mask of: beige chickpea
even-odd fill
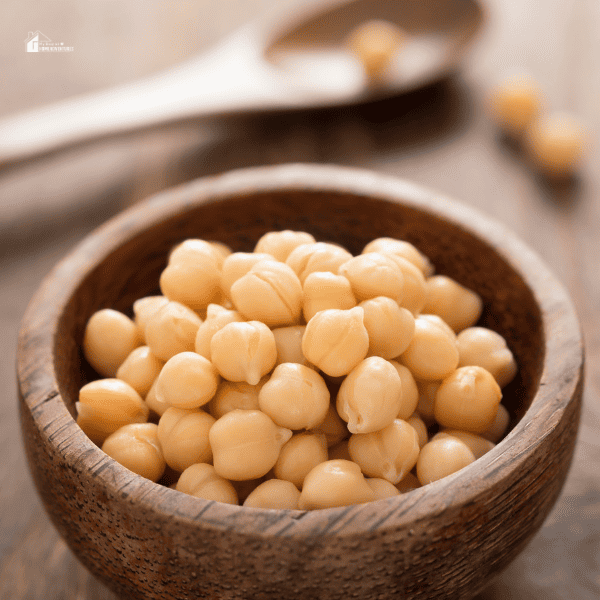
[[[222,249],[216,246],[214,242],[210,242],[199,239],[187,239],[174,247],[169,254],[168,260],[168,264],[189,264],[200,263],[208,259],[212,259],[220,270],[224,260]]]
[[[318,465],[311,470],[304,479],[304,483],[297,508],[304,510],[310,510],[366,503],[375,500],[375,493],[367,483],[358,465],[350,461],[342,460],[329,460]]]
[[[212,452],[209,441],[209,430],[216,421],[210,414],[198,409],[189,410],[171,407],[164,412],[158,423],[158,436],[166,462],[175,471],[182,472],[193,464],[203,462],[212,462]]]
[[[266,325],[258,321],[236,322],[226,325],[211,338],[211,358],[212,362],[222,376],[229,381],[238,382],[244,381],[252,385],[258,384],[261,378],[272,370],[277,358],[277,352],[274,335]]]
[[[349,433],[346,424],[338,414],[334,404],[330,402],[325,418],[322,423],[312,429],[312,431],[324,434],[326,438],[328,447],[332,447],[348,437]]]
[[[313,272],[308,275],[305,280],[303,286],[304,301],[303,308],[303,313],[304,317],[307,322],[319,311],[330,309],[350,309],[357,305],[350,283],[346,277],[329,272]]]
[[[292,431],[283,427],[279,427],[264,413],[254,410],[241,410],[237,409],[226,414],[215,422],[210,430],[209,435],[210,444],[213,451],[213,460],[216,472],[227,479],[236,480],[254,479],[264,476],[275,464],[279,456],[281,448],[292,436]]]
[[[382,251],[381,254],[393,260],[400,269],[403,275],[404,281],[402,296],[398,303],[402,307],[407,309],[416,317],[423,309],[426,299],[426,279],[421,270],[413,263],[406,258],[390,252]]]
[[[443,326],[432,320],[420,315],[415,319],[415,330],[412,340],[403,354],[399,357],[399,361],[411,371],[415,379],[426,380],[437,380],[442,379],[454,371],[458,365],[459,357],[457,346],[456,337]]]
[[[165,460],[163,456],[157,433],[158,428],[156,424],[150,423],[133,423],[122,427],[107,437],[102,446],[102,450],[123,466],[141,476],[156,482],[161,478],[165,470]]]
[[[364,324],[364,311],[360,306],[345,310],[332,309],[319,312],[308,322],[302,341],[302,347],[303,353],[308,360],[328,375],[335,377],[347,374],[367,356],[369,343],[368,334]]]
[[[120,365],[134,349],[142,344],[142,339],[139,335],[137,327],[133,321],[121,312],[111,309],[101,309],[93,314],[88,321],[84,332],[83,351],[86,359],[97,372],[104,377],[114,377]]]
[[[177,482],[175,489],[179,491],[193,496],[199,498],[231,504],[238,504],[238,499],[236,491],[232,483],[218,474],[213,466],[205,463],[197,463],[187,468],[181,475]]]
[[[395,300],[383,296],[379,296],[359,303],[364,311],[364,324],[369,336],[369,356],[379,356],[386,359],[392,359],[399,356],[408,346],[414,334],[415,320],[411,312],[405,308],[401,308]]]
[[[474,433],[483,433],[491,426],[495,418],[502,396],[500,388],[491,374],[481,367],[475,366],[459,367],[440,384],[435,396],[434,415],[438,423],[443,427],[468,431]]]
[[[216,392],[219,381],[219,376],[213,364],[205,358],[193,352],[184,352],[174,356],[165,363],[157,379],[156,395],[158,399],[174,407],[186,409],[198,408],[209,402]]]
[[[417,477],[410,471],[399,483],[395,485],[400,493],[406,493],[415,489],[422,487]]]
[[[302,340],[305,330],[305,325],[295,325],[293,326],[274,328],[272,332],[275,339],[277,354],[276,366],[283,363],[296,363],[312,368],[313,366],[306,358],[302,351]]]
[[[300,496],[300,492],[296,486],[290,482],[277,479],[272,479],[264,482],[257,486],[248,496],[242,506],[255,508],[278,509],[285,509],[294,510],[298,508],[298,503]]]
[[[400,302],[403,297],[404,278],[399,266],[388,256],[373,252],[354,257],[340,266],[338,274],[345,276],[350,282],[354,294],[359,302],[367,299],[384,296],[394,299]]]
[[[417,414],[419,413],[415,413],[406,419],[405,419],[407,423],[413,427],[417,433],[418,438],[419,442],[419,447],[422,448],[429,440],[427,426],[422,418]]]
[[[211,400],[208,406],[209,413],[217,419],[228,413],[235,409],[252,410],[260,410],[258,398],[259,393],[262,387],[269,377],[264,376],[257,385],[252,385],[245,382],[232,382],[225,380],[221,381],[214,396]]]
[[[341,418],[348,423],[348,430],[352,433],[368,433],[377,431],[393,423],[396,418],[402,403],[402,387],[400,377],[392,364],[388,361],[379,357],[370,357],[365,359],[350,372],[343,382],[337,395],[336,408]]]
[[[451,278],[443,275],[436,275],[426,279],[426,301],[422,311],[426,313],[439,315],[456,333],[475,324],[481,315],[483,305],[481,297],[475,292],[461,285]]]
[[[165,362],[158,358],[153,354],[148,346],[140,346],[132,351],[120,366],[116,373],[116,377],[128,383],[143,397],[147,395],[154,381],[158,376]]]
[[[261,410],[270,417],[277,425],[294,430],[309,429],[320,425],[324,420],[330,405],[330,395],[326,384],[322,377],[314,370],[296,363],[282,363],[276,367],[268,381],[264,384],[259,393],[259,405]]]
[[[414,245],[407,241],[386,237],[374,239],[365,246],[362,252],[364,254],[371,252],[375,252],[385,254],[392,254],[406,259],[420,269],[424,276],[428,276],[432,274],[435,269],[425,254],[419,251]]]
[[[286,264],[292,268],[297,275],[302,285],[308,276],[314,272],[330,272],[336,274],[341,265],[353,257],[347,250],[339,246],[331,243],[323,242],[315,242],[317,243],[300,245],[292,251],[286,260]]]
[[[348,449],[352,460],[358,464],[366,476],[384,478],[394,484],[401,481],[404,477],[416,464],[420,449],[418,435],[414,428],[405,421],[396,419],[389,425],[380,430],[369,433],[354,434],[349,438]]]
[[[77,414],[77,423],[90,439],[100,445],[108,436],[116,431],[122,426],[133,423],[143,423],[147,421],[149,410],[139,394],[128,384],[118,379],[108,378],[90,382],[81,388],[79,394],[79,400],[76,404]]]
[[[263,260],[272,260],[275,258],[269,254],[260,253],[235,252],[229,256],[224,260],[221,275],[221,289],[227,298],[231,298],[230,292],[232,284],[248,273],[254,265]]]
[[[341,459],[349,461],[352,461],[348,448],[348,440],[346,439],[330,447],[328,453],[328,459],[331,460]]]
[[[248,273],[236,281],[231,287],[230,293],[233,304],[239,312],[245,319],[261,321],[270,327],[276,327],[296,324],[300,319],[302,307],[302,286],[295,272],[287,264],[271,260],[264,260],[255,264]]]
[[[288,442],[282,447],[273,471],[277,478],[291,482],[301,490],[305,476],[317,465],[328,460],[328,455],[327,442],[324,434],[312,432],[302,432],[294,434]]]
[[[151,413],[149,419],[154,421],[158,417],[162,416],[167,409],[170,408],[170,405],[163,401],[158,399],[156,395],[156,386],[157,380],[156,378],[150,389],[146,395],[144,399],[145,403],[149,409]]]
[[[427,425],[432,425],[435,421],[434,411],[436,394],[442,381],[417,381],[417,385],[419,396],[416,411],[421,418]]]
[[[165,362],[178,353],[194,350],[195,337],[202,320],[193,310],[180,303],[170,301],[148,319],[145,330],[146,343],[150,348],[153,354]]]
[[[400,495],[400,491],[396,487],[395,485],[384,479],[380,478],[366,478],[366,482],[373,491],[375,495],[375,500],[378,500],[399,495]]]
[[[476,459],[481,457],[495,447],[494,443],[476,434],[470,432],[451,429],[443,429],[431,438],[432,440],[441,438],[448,436],[458,439],[467,445],[473,453]]]
[[[499,442],[505,434],[508,428],[510,420],[509,412],[503,404],[499,404],[497,412],[492,425],[480,435],[494,443]]]
[[[309,233],[289,230],[272,231],[265,234],[259,239],[254,249],[254,253],[266,253],[272,255],[277,261],[285,262],[291,252],[300,245],[311,244],[316,242],[315,238]]]
[[[421,485],[426,485],[450,475],[456,472],[472,463],[476,460],[475,456],[470,448],[462,441],[455,437],[449,436],[430,440],[421,450],[416,465],[417,477]]]
[[[397,415],[397,418],[407,420],[415,411],[418,403],[419,395],[417,384],[412,374],[408,368],[393,360],[389,360],[390,364],[395,368],[401,380],[402,394],[402,398],[400,408]]]
[[[234,322],[243,322],[242,316],[236,310],[229,310],[219,305],[210,303],[207,308],[206,318],[198,328],[195,339],[195,352],[209,360],[211,359],[210,350],[210,343],[214,334],[228,324]]]
[[[145,331],[146,325],[151,316],[155,314],[164,306],[169,303],[169,299],[161,295],[159,296],[152,296],[144,297],[134,301],[133,305],[134,321],[136,324],[140,338],[145,341]]]
[[[499,334],[489,329],[482,327],[470,327],[460,332],[457,337],[459,356],[459,366],[481,366],[492,374],[501,388],[503,388],[514,379],[517,371],[517,366],[513,354],[507,346],[505,339]]]

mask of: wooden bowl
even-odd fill
[[[82,563],[110,588],[125,598],[313,599],[472,598],[518,554],[542,524],[558,496],[571,462],[578,424],[582,387],[583,352],[579,325],[568,295],[535,254],[503,227],[472,210],[407,182],[359,170],[331,166],[293,165],[237,171],[191,183],[160,194],[118,216],[90,235],[49,274],[26,311],[19,339],[18,368],[22,430],[31,473],[52,521]],[[438,270],[479,291],[486,306],[480,323],[503,334],[518,361],[519,375],[505,390],[505,402],[512,416],[511,433],[488,454],[454,475],[403,495],[366,504],[308,512],[246,508],[197,499],[137,476],[108,457],[83,434],[74,419],[78,389],[94,375],[82,357],[81,345],[85,322],[95,310],[108,306],[128,312],[134,299],[153,292],[170,247],[188,237],[223,241],[236,250],[250,251],[263,232],[287,228],[309,231],[319,240],[335,241],[357,254],[373,237],[388,236],[410,240],[429,256]]]

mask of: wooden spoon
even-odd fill
[[[273,13],[236,31],[210,51],[156,75],[96,93],[80,96],[32,111],[20,113],[0,121],[0,163],[19,160],[81,142],[181,120],[264,111],[293,110],[352,104],[407,92],[441,79],[456,67],[483,21],[483,11],[477,0],[310,0],[302,3],[294,14]],[[345,49],[344,40],[356,26],[372,19],[388,20],[406,32],[408,40],[397,61],[379,86],[369,85],[360,63]]]

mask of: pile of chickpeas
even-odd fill
[[[449,277],[435,274],[431,263],[412,243],[390,238],[375,238],[356,257],[337,244],[317,241],[309,233],[286,230],[265,233],[252,252],[233,252],[223,244],[189,238],[172,250],[159,282],[162,295],[141,298],[133,303],[133,319],[110,308],[93,313],[85,329],[83,348],[86,359],[103,378],[82,386],[77,404],[78,425],[104,452],[135,473],[200,498],[259,508],[314,509],[362,503],[403,493],[455,473],[489,451],[508,429],[509,414],[501,403],[501,389],[514,378],[518,367],[501,334],[476,325],[483,307],[480,296]]]

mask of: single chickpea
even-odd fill
[[[249,495],[244,502],[242,506],[256,508],[279,509],[287,509],[294,510],[298,508],[298,503],[300,496],[300,492],[294,484],[290,482],[277,479],[272,479],[264,482],[257,486]]]
[[[238,382],[244,381],[252,385],[258,384],[261,378],[272,370],[275,364],[277,356],[277,352],[274,335],[264,323],[257,321],[239,323],[235,322],[226,325],[214,335],[211,341],[211,358],[214,365],[222,376],[229,381]]]
[[[128,384],[118,379],[107,378],[90,382],[81,388],[79,394],[79,400],[76,404],[77,414],[77,423],[93,442],[100,444],[111,434],[123,426],[133,423],[146,423],[149,413],[149,409],[136,391]]]
[[[343,460],[352,461],[348,448],[348,444],[349,440],[345,439],[331,447],[328,452],[328,459],[331,460],[341,459]]]
[[[296,324],[300,319],[302,307],[302,286],[295,272],[287,264],[271,260],[265,260],[255,264],[248,273],[232,284],[230,292],[233,303],[241,315],[248,320],[258,320],[270,327],[275,327]]]
[[[193,496],[199,498],[232,504],[238,504],[238,499],[236,491],[233,485],[226,479],[218,475],[214,467],[205,463],[199,463],[190,466],[183,472],[177,482],[175,489],[179,491]]]
[[[210,343],[214,334],[228,324],[234,322],[243,322],[242,316],[236,310],[229,310],[219,305],[210,303],[207,308],[206,318],[202,324],[198,328],[195,339],[195,352],[209,360],[211,359],[210,350]]]
[[[460,332],[457,337],[457,342],[459,354],[459,367],[466,366],[479,366],[484,368],[492,374],[501,388],[503,388],[514,379],[517,371],[517,366],[513,354],[507,346],[505,339],[499,334],[489,329],[481,327],[470,327]]]
[[[346,277],[329,272],[313,272],[306,277],[303,287],[304,298],[303,313],[304,317],[307,322],[319,311],[330,309],[350,309],[357,305],[350,283]]]
[[[499,442],[503,437],[508,429],[510,418],[509,412],[503,404],[499,404],[497,412],[492,425],[480,435],[494,443]]]
[[[213,460],[216,471],[223,477],[232,480],[254,479],[264,476],[275,464],[279,456],[281,448],[292,436],[292,431],[283,427],[279,427],[264,413],[254,410],[237,410],[228,413],[216,421],[208,434],[213,453]]]
[[[456,472],[472,463],[476,460],[475,456],[469,447],[462,441],[457,438],[450,436],[430,440],[421,450],[416,465],[417,477],[421,485],[426,485]]]
[[[318,433],[323,433],[326,438],[328,447],[331,447],[337,444],[346,438],[349,434],[345,423],[338,414],[334,404],[330,403],[325,418],[322,423],[312,429],[313,432]]]
[[[481,457],[495,447],[495,444],[479,435],[464,431],[449,429],[443,429],[431,438],[432,440],[442,438],[448,436],[458,439],[467,445],[473,453],[476,459]]]
[[[456,336],[442,325],[420,314],[415,320],[415,331],[412,339],[406,350],[399,358],[401,363],[410,369],[415,379],[426,380],[435,380],[442,379],[454,371],[458,364],[459,358],[456,340]]]
[[[145,341],[145,331],[146,325],[151,316],[155,314],[170,301],[164,296],[147,296],[134,301],[133,305],[134,321],[136,324],[140,338]]]
[[[133,423],[122,427],[107,437],[102,445],[102,450],[123,466],[141,476],[156,482],[163,476],[166,464],[157,435],[158,425],[151,423]]]
[[[587,148],[587,133],[584,125],[575,116],[564,113],[553,113],[541,117],[533,122],[526,133],[525,147],[538,169],[548,176],[554,178],[565,178],[571,176],[576,171]]]
[[[515,137],[520,137],[541,111],[544,101],[542,93],[537,83],[531,78],[523,74],[516,74],[509,77],[493,89],[488,100],[488,112],[497,125],[508,135]]]
[[[157,421],[156,417],[160,418],[169,407],[170,409],[170,405],[163,401],[158,399],[156,395],[156,384],[157,380],[156,378],[146,396],[143,400],[151,412],[148,420]]]
[[[216,421],[211,415],[199,409],[189,410],[171,407],[161,416],[158,425],[158,438],[167,464],[176,471],[182,472],[194,463],[209,463],[212,459],[212,452],[209,441],[209,430]]]
[[[415,320],[411,312],[405,308],[401,308],[395,300],[384,296],[380,296],[359,303],[364,311],[364,324],[369,336],[369,355],[390,359],[397,357],[407,348],[414,334]]]
[[[216,392],[219,381],[219,376],[213,364],[205,358],[193,352],[182,352],[169,359],[162,368],[157,380],[156,394],[158,399],[176,408],[191,409],[200,407],[209,402]]]
[[[392,252],[382,251],[380,253],[394,261],[401,270],[404,280],[402,296],[398,303],[402,307],[408,310],[416,317],[423,309],[426,299],[426,279],[421,270],[413,263],[407,259]]]
[[[273,471],[278,479],[289,481],[301,490],[306,475],[317,465],[328,460],[327,442],[324,434],[312,432],[301,432],[293,435],[287,443],[283,445]]]
[[[415,412],[419,398],[419,392],[416,381],[408,368],[393,360],[389,360],[390,364],[395,368],[401,380],[402,394],[402,399],[399,411],[396,418],[406,420]]]
[[[415,489],[416,489],[422,486],[416,476],[410,471],[399,483],[395,485],[400,493],[406,493]]]
[[[302,351],[302,340],[305,330],[305,325],[295,325],[286,327],[274,328],[272,332],[275,339],[277,354],[276,366],[283,363],[296,363],[312,368],[314,366],[307,360]]]
[[[396,419],[389,425],[380,430],[369,433],[354,434],[349,438],[348,449],[352,460],[358,464],[365,475],[385,479],[395,484],[401,481],[405,476],[416,464],[420,449],[418,435],[414,428],[405,421]]]
[[[481,297],[475,292],[466,288],[451,278],[443,275],[438,275],[427,278],[426,283],[426,301],[423,309],[424,313],[439,315],[456,333],[475,324],[481,315],[483,304]]]
[[[436,394],[442,381],[417,381],[417,386],[419,393],[419,397],[416,409],[416,411],[426,425],[432,425],[435,421],[434,410]]]
[[[201,263],[208,259],[212,259],[220,270],[224,261],[222,243],[220,248],[216,246],[220,243],[210,242],[199,239],[187,239],[174,247],[171,251],[168,258],[168,264],[192,264]]]
[[[413,427],[417,433],[418,438],[419,442],[419,447],[422,448],[429,440],[427,427],[424,421],[418,414],[419,413],[415,413],[405,420],[406,422]]]
[[[252,385],[245,382],[232,382],[225,380],[221,381],[214,396],[211,400],[208,406],[209,412],[217,419],[228,413],[235,409],[252,410],[260,410],[258,396],[261,389],[268,379],[266,375],[256,385]]]
[[[369,502],[375,500],[375,494],[364,478],[359,466],[350,461],[340,460],[329,460],[318,465],[311,470],[304,479],[304,483],[297,508],[304,510],[311,510],[324,508],[344,506]]]
[[[297,275],[302,285],[308,276],[314,272],[330,272],[336,274],[341,265],[353,257],[346,249],[331,243],[321,242],[317,242],[313,244],[304,244],[299,246],[292,251],[286,260],[286,264],[292,268]]]
[[[474,433],[483,433],[491,426],[494,421],[502,396],[500,388],[491,374],[481,367],[473,366],[459,367],[449,376],[443,380],[435,395],[434,415],[438,423],[443,427],[468,431]]]
[[[373,252],[379,253],[387,255],[392,254],[406,259],[420,269],[425,277],[429,276],[434,272],[434,268],[427,256],[422,253],[412,244],[407,241],[386,237],[377,238],[368,243],[363,249],[362,254]]]
[[[259,393],[259,407],[266,414],[278,425],[292,430],[309,429],[320,425],[324,420],[330,405],[330,395],[326,384],[322,377],[313,369],[294,363],[283,363],[275,368],[270,378],[263,386]]]
[[[369,345],[368,333],[364,325],[364,311],[360,306],[345,310],[332,309],[319,312],[308,322],[302,341],[302,351],[306,358],[325,373],[334,377],[345,375],[349,372],[366,357]]]
[[[373,491],[375,495],[375,500],[377,500],[395,496],[400,495],[400,492],[393,484],[386,480],[381,478],[366,478],[366,482]]]
[[[114,377],[120,365],[134,349],[142,344],[136,325],[130,318],[118,311],[111,309],[101,309],[93,314],[88,321],[84,332],[83,349],[85,357],[91,366],[101,375],[105,377]]]
[[[197,330],[202,322],[199,316],[191,309],[178,302],[169,302],[149,318],[145,328],[146,342],[153,354],[165,362],[175,355],[179,353],[193,350]]]
[[[381,357],[370,357],[365,359],[350,372],[341,385],[336,402],[336,408],[341,418],[348,423],[348,430],[352,433],[368,433],[377,431],[393,423],[396,418],[402,403],[402,387],[400,377],[392,364]]]
[[[340,266],[338,273],[346,277],[350,282],[353,291],[357,300],[361,301],[380,296],[385,296],[396,300],[400,302],[403,297],[404,278],[399,266],[389,257],[381,254],[372,252],[354,257]]]
[[[158,376],[165,362],[158,358],[153,354],[148,346],[140,346],[132,351],[117,370],[116,377],[128,383],[143,397],[147,395],[154,381]]]
[[[310,233],[287,230],[281,231],[274,231],[264,234],[258,241],[254,249],[254,253],[264,253],[272,255],[277,261],[285,262],[291,252],[300,245],[317,243],[315,239]]]

